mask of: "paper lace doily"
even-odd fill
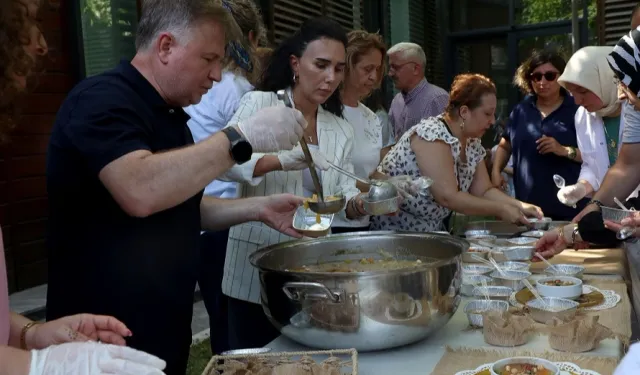
[[[598,291],[604,295],[604,301],[600,305],[584,308],[581,309],[584,311],[596,311],[609,309],[614,307],[621,301],[621,296],[615,292],[611,290],[601,290],[597,288],[590,285],[583,285],[583,294],[587,294],[596,291]],[[516,296],[516,292],[513,292],[509,298],[509,301],[512,306],[520,308],[525,307],[517,301]]]
[[[594,371],[581,369],[580,367],[573,363],[567,362],[553,362],[560,370],[560,375],[602,375]],[[465,370],[457,373],[454,375],[476,375],[480,372],[490,370],[493,364],[494,363],[489,363],[478,367],[474,370]]]

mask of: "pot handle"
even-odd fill
[[[300,301],[305,299],[310,300],[324,300],[328,299],[335,303],[340,303],[344,300],[343,296],[343,292],[332,292],[328,287],[321,283],[313,282],[286,282],[281,290],[292,300],[296,301]],[[298,289],[313,289],[318,290],[317,292],[305,291],[301,291]]]

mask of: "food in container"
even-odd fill
[[[582,279],[584,271],[585,271],[585,267],[577,265],[567,264],[557,264],[552,267],[548,267],[543,271],[547,274],[555,276],[569,276],[578,278]]]
[[[500,268],[504,270],[519,270],[528,271],[530,267],[529,263],[513,261],[507,261],[499,263]]]
[[[553,297],[570,299],[574,300],[579,298],[582,293],[582,280],[574,277],[564,276],[553,276],[543,278],[536,281],[536,288],[541,296],[546,297]]]
[[[471,254],[478,256],[483,259],[487,259],[488,255],[491,250],[489,247],[485,247],[472,244],[467,251],[462,254],[462,261],[468,263],[481,263],[473,257],[472,258]]]
[[[483,298],[490,297],[488,298],[492,300],[508,300],[513,292],[512,288],[501,286],[491,286],[483,287],[485,286],[480,286],[474,288],[472,292],[472,297]]]
[[[476,327],[483,327],[483,314],[490,311],[494,311],[501,312],[508,311],[509,307],[509,303],[505,301],[487,300],[472,300],[467,303],[464,309],[465,314],[466,314],[470,325]]]
[[[464,275],[469,275],[482,274],[482,275],[491,273],[494,269],[494,268],[486,265],[474,264],[470,264],[466,265],[463,265],[462,269]]]
[[[320,215],[302,206],[297,209],[293,219],[293,227],[305,236],[314,238],[324,236],[328,234],[334,217],[334,214]]]
[[[495,362],[491,368],[491,375],[556,375],[560,374],[560,368],[552,362],[541,358],[529,357],[512,357]]]
[[[343,194],[338,194],[331,196],[325,196],[323,200],[319,200],[318,196],[315,193],[311,198],[305,199],[303,205],[305,209],[309,209],[315,213],[321,215],[334,214],[340,211],[345,207],[346,202],[346,198]]]
[[[524,286],[522,280],[526,279],[532,275],[530,271],[520,271],[516,270],[508,271],[504,271],[501,274],[498,270],[491,272],[490,276],[495,280],[496,284],[503,286],[509,287],[515,291],[521,290]]]
[[[597,347],[600,341],[614,336],[613,332],[608,328],[598,323],[599,316],[579,316],[572,320],[566,322],[559,319],[555,319],[548,323],[549,341],[550,346],[555,350],[576,353],[581,353],[593,350]]]
[[[249,256],[250,263],[259,269],[261,302],[269,320],[285,336],[307,347],[327,349],[354,348],[361,352],[393,348],[420,341],[436,332],[447,323],[456,311],[460,303],[461,255],[469,246],[467,241],[453,237],[419,233],[402,233],[387,231],[377,231],[333,235],[323,239],[306,239],[283,242],[259,249]],[[383,269],[361,272],[295,272],[290,270],[304,265],[351,260],[357,262],[365,258],[386,259],[382,251],[399,260],[437,259],[437,262],[424,262],[419,266],[394,270]],[[385,299],[386,303],[380,305],[378,295],[386,293],[390,285],[394,286],[393,293],[408,293],[415,301],[415,315],[406,320],[402,314],[393,313],[390,321],[385,312],[388,308],[393,311],[391,297]],[[382,314],[372,315],[371,311]]]
[[[508,247],[500,248],[500,252],[507,260],[512,261],[526,261],[530,260],[533,256],[535,249],[533,246],[514,246]]]
[[[483,315],[483,335],[485,342],[491,345],[503,347],[512,347],[524,345],[528,340],[531,332],[535,331],[535,322],[528,316],[514,315],[509,312],[499,312],[491,311]]]
[[[484,275],[463,275],[462,280],[462,284],[459,292],[465,296],[471,296],[474,288],[477,286],[482,286],[483,282],[487,285],[493,285],[494,282],[492,278]]]
[[[563,321],[567,321],[575,317],[579,303],[575,301],[567,299],[551,297],[542,297],[542,301],[536,298],[533,299],[527,302],[526,305],[532,318],[536,321],[544,324],[554,319],[559,319]]]
[[[528,237],[518,237],[516,238],[512,238],[505,240],[508,242],[515,245],[531,245],[537,242],[537,239]]]

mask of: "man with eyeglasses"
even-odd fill
[[[448,103],[449,97],[448,93],[443,89],[428,82],[425,77],[426,56],[422,48],[414,43],[399,43],[388,49],[389,67],[389,76],[393,81],[396,89],[400,91],[392,101],[389,113],[389,118],[397,140],[409,129],[425,118],[439,115],[443,113]]]

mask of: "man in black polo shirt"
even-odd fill
[[[111,315],[126,323],[133,333],[127,344],[158,356],[167,362],[166,374],[185,374],[191,339],[190,327],[198,257],[198,237],[201,229],[216,230],[247,221],[260,221],[289,235],[299,236],[291,227],[292,216],[302,199],[289,194],[240,200],[203,199],[203,188],[234,164],[248,161],[252,151],[267,152],[294,148],[307,124],[298,111],[283,107],[265,109],[234,129],[227,129],[195,145],[186,124],[188,117],[181,108],[196,103],[221,75],[221,60],[225,52],[225,31],[233,27],[224,8],[210,0],[145,0],[136,41],[137,53],[131,63],[123,62],[115,69],[82,82],[72,90],[59,111],[50,140],[47,164],[47,184],[50,204],[48,320],[83,311]]]

